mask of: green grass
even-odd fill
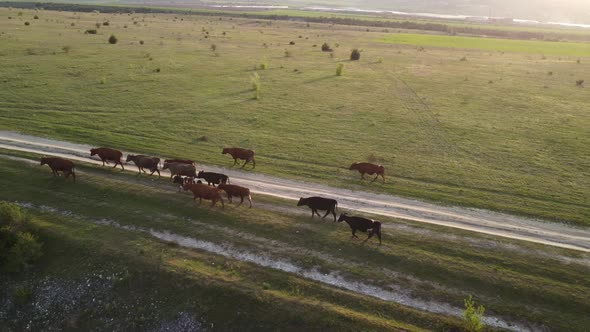
[[[430,47],[418,52],[414,46],[378,42],[391,34],[360,31],[355,27],[346,28],[315,24],[309,29],[305,23],[191,16],[137,14],[133,15],[39,12],[40,18],[26,28],[14,9],[1,8],[0,13],[0,58],[5,65],[0,68],[0,129],[168,157],[188,157],[204,164],[231,166],[232,160],[220,153],[224,146],[239,146],[256,150],[257,162],[256,172],[354,189],[380,192],[589,225],[590,198],[590,137],[586,134],[590,121],[586,107],[590,99],[585,89],[575,87],[575,81],[590,76],[589,57],[577,57],[534,54]],[[346,170],[352,162],[370,159],[386,166],[386,185],[361,183],[358,174]],[[259,101],[252,98],[251,81],[253,69],[266,57],[269,67],[259,73],[262,90]],[[84,35],[84,31],[107,19],[111,26],[101,26],[98,35]],[[352,48],[363,49],[361,61],[347,61]],[[327,41],[335,50],[333,59],[318,47]],[[333,68],[344,62],[347,74],[337,78]],[[106,41],[113,32],[120,41],[114,46]],[[32,11],[23,10],[23,20],[34,16]],[[209,48],[215,43],[217,56]],[[63,46],[71,46],[68,53],[62,51]],[[382,63],[372,60],[381,57]]]
[[[539,41],[525,40],[516,40],[493,38],[453,36],[441,35],[416,34],[403,34],[392,34],[378,40],[387,43],[433,47],[481,50],[499,52],[507,52],[528,53],[561,56],[576,56],[582,57],[590,55],[590,43],[560,42]]]
[[[110,249],[110,242],[121,243],[110,250],[116,253],[126,242],[110,234],[124,232],[90,224],[84,218],[113,220],[123,225],[146,227],[212,242],[228,244],[251,252],[282,257],[301,266],[327,272],[338,271],[349,280],[364,280],[385,287],[393,283],[421,298],[447,302],[460,307],[467,294],[475,294],[478,303],[486,305],[486,313],[547,325],[556,329],[583,330],[589,323],[585,314],[589,309],[590,285],[587,280],[588,266],[576,260],[589,258],[577,252],[506,240],[458,231],[451,237],[444,237],[450,230],[432,226],[416,225],[393,219],[380,219],[395,228],[384,228],[384,246],[378,247],[373,243],[363,246],[349,240],[349,231],[346,225],[324,222],[273,210],[260,206],[273,206],[279,209],[292,208],[294,204],[255,195],[253,209],[218,209],[196,208],[187,194],[178,194],[168,180],[136,176],[98,167],[79,165],[77,184],[51,177],[48,168],[0,159],[0,171],[5,175],[0,180],[0,200],[25,201],[73,212],[76,225],[70,236],[83,243],[87,242],[85,237],[77,238],[83,229],[92,243]],[[365,324],[361,316],[376,309],[380,314],[368,318],[371,324],[386,326],[400,322],[428,329],[440,330],[444,326],[458,324],[453,320],[445,320],[392,304],[383,310],[384,302],[352,294],[286,274],[221,258],[214,258],[215,266],[250,266],[247,271],[229,279],[238,282],[237,288],[256,289],[276,295],[285,292],[284,297],[295,304],[304,306],[319,301],[337,312],[355,315],[354,323]],[[181,251],[164,252],[164,261],[183,270],[194,267],[196,280],[204,272],[199,262],[184,261]],[[322,253],[332,258],[323,258],[310,252]],[[206,253],[194,253],[199,257],[212,257]],[[190,218],[201,224],[190,223],[185,218]],[[158,243],[153,239],[143,239],[149,243]],[[146,254],[146,259],[157,256]],[[295,280],[295,286],[286,280]],[[126,249],[122,253],[135,251]]]

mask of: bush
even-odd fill
[[[321,47],[321,50],[324,52],[331,52],[333,51],[331,47],[327,43],[323,43]]]
[[[0,202],[0,267],[4,270],[15,272],[22,271],[26,265],[38,259],[42,255],[41,244],[37,239],[30,231],[32,231],[28,216],[21,211],[20,207],[14,204],[6,202]]]
[[[108,40],[109,43],[111,44],[115,44],[119,41],[118,40],[115,35],[111,35]]]
[[[210,47],[211,51],[215,52],[217,48],[216,44],[212,44]]]
[[[27,21],[25,22],[24,23],[25,26],[29,26],[30,24],[31,23]]]
[[[40,18],[36,15],[35,15],[33,19],[37,19],[36,20]]]
[[[254,94],[253,98],[257,100],[261,99],[260,98],[260,89],[261,91],[260,76],[259,77],[258,73],[254,73],[251,79],[252,88],[254,92]]]
[[[284,52],[284,56],[287,57],[292,57],[292,52],[288,50],[285,50]]]
[[[337,76],[341,76],[343,72],[344,64],[340,63],[337,66],[336,70],[336,74]]]
[[[14,294],[15,302],[22,305],[26,303],[30,299],[32,295],[32,291],[30,288],[22,286],[23,287],[17,287],[14,292]]]
[[[350,60],[352,61],[356,61],[360,60],[360,55],[361,55],[359,50],[357,49],[353,49],[350,56]]]
[[[266,58],[263,58],[259,65],[259,69],[262,70],[266,70],[268,66],[268,62]]]
[[[107,21],[106,21],[101,24],[104,26],[108,26],[111,24]]]
[[[85,31],[85,34],[97,34],[97,30],[95,29],[89,29]]]
[[[481,330],[484,326],[482,320],[485,309],[481,304],[476,310],[475,303],[472,298],[471,294],[468,299],[464,299],[465,309],[463,313],[463,319],[466,330],[472,332],[477,332]]]
[[[289,44],[290,45],[295,45],[295,42],[294,41],[290,41]]]
[[[142,40],[139,41],[140,45],[144,45],[144,41]]]
[[[71,48],[69,45],[66,45],[62,47],[62,49],[67,55],[70,52]]]
[[[21,226],[24,222],[24,217],[21,211],[19,206],[8,202],[0,201],[0,226]]]

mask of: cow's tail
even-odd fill
[[[72,167],[71,174],[72,172],[73,181],[76,182],[75,166],[74,164]]]
[[[227,178],[227,184],[232,184],[230,183],[230,179],[228,176]]]

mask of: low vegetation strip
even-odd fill
[[[541,55],[550,55],[580,57],[588,56],[590,53],[590,44],[584,43],[560,42],[539,41],[527,40],[528,41],[477,37],[456,36],[429,34],[405,34],[391,34],[378,40],[382,42],[397,44],[421,46],[424,47],[436,47],[460,49],[482,50],[494,52],[530,53]]]

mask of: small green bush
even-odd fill
[[[266,70],[268,67],[268,62],[266,58],[263,58],[260,63],[259,65],[259,69],[262,70]]]
[[[210,47],[211,51],[215,52],[217,48],[216,44],[212,44]]]
[[[260,89],[261,91],[260,76],[257,74],[259,73],[254,73],[251,78],[252,90],[253,88],[254,94],[253,99],[259,100],[260,98]]]
[[[350,60],[352,61],[356,61],[360,60],[360,55],[361,57],[360,51],[357,49],[353,49],[350,56]]]
[[[336,75],[338,76],[342,76],[343,71],[344,67],[344,64],[340,63],[337,66],[336,71]]]
[[[485,309],[483,305],[479,305],[479,307],[475,308],[475,303],[472,298],[471,294],[468,299],[464,299],[464,303],[465,309],[463,313],[463,320],[466,330],[470,332],[477,332],[482,330],[484,326],[482,321]]]
[[[322,44],[321,49],[324,52],[331,52],[333,51],[331,47],[326,42]]]
[[[19,304],[25,304],[31,298],[32,294],[32,290],[28,287],[23,286],[21,287],[17,287],[14,292],[14,294],[15,302]]]
[[[19,206],[15,204],[4,201],[0,201],[0,226],[13,226],[17,225],[19,226],[23,224],[24,218],[23,214],[22,214]]]
[[[111,44],[115,44],[119,41],[118,40],[115,35],[111,35],[108,40],[109,43]]]

